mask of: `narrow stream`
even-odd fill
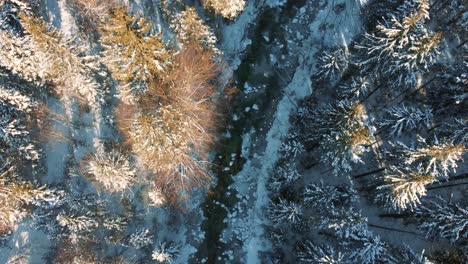
[[[218,154],[216,155],[214,171],[217,182],[209,191],[203,206],[205,219],[202,224],[202,229],[205,233],[205,239],[198,249],[194,263],[221,263],[226,260],[221,256],[230,246],[221,240],[222,233],[226,226],[225,220],[228,212],[238,201],[235,190],[228,188],[233,182],[233,177],[242,170],[245,159],[241,155],[243,140],[242,136],[253,129],[257,133],[256,138],[260,139],[257,143],[256,148],[261,148],[265,146],[264,136],[268,131],[271,120],[275,113],[276,105],[281,96],[286,83],[283,76],[279,76],[276,66],[270,63],[270,55],[280,55],[287,52],[287,44],[282,27],[294,14],[294,6],[305,4],[305,1],[294,1],[280,8],[266,8],[258,17],[254,28],[250,29],[249,35],[252,41],[251,45],[247,48],[241,64],[234,73],[233,78],[237,87],[240,91],[234,100],[230,120],[227,125],[230,137],[222,140]],[[264,87],[266,88],[251,95],[245,92],[246,83],[251,87]],[[283,44],[281,49],[270,40],[276,40]],[[252,105],[256,105],[262,114],[252,110]],[[238,117],[233,120],[232,115]]]

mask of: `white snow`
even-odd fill
[[[284,90],[284,94],[276,107],[276,112],[270,128],[266,135],[266,148],[247,160],[241,172],[233,176],[235,182],[232,187],[237,190],[240,201],[231,215],[237,210],[237,217],[228,219],[228,226],[223,235],[223,240],[228,241],[236,236],[244,242],[245,263],[260,263],[258,252],[270,249],[269,241],[264,238],[263,224],[266,220],[263,214],[264,208],[269,201],[268,192],[266,188],[266,183],[271,174],[273,168],[279,157],[279,153],[283,140],[287,137],[290,126],[289,115],[295,110],[298,101],[311,93],[313,86],[309,78],[314,71],[315,60],[314,56],[321,44],[333,45],[337,43],[348,44],[353,36],[359,32],[360,24],[356,17],[360,12],[354,1],[347,1],[344,14],[336,17],[329,12],[332,7],[330,2],[328,7],[318,11],[316,19],[309,26],[310,32],[306,40],[290,46],[290,56],[298,55],[299,63],[295,70],[292,80]],[[255,152],[254,146],[256,139],[252,139],[252,131],[244,136],[242,156],[246,157],[248,152]],[[320,34],[319,27],[322,23],[328,21],[336,21],[334,30]],[[228,27],[224,34],[228,35],[230,31]],[[304,14],[306,11],[298,13]],[[339,36],[335,32],[340,32]],[[302,34],[299,39],[303,38]]]

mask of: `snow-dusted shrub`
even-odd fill
[[[297,257],[300,263],[329,264],[336,264],[345,263],[345,257],[341,252],[337,251],[329,245],[325,245],[319,246],[314,244],[310,241],[306,241],[298,247]]]
[[[301,219],[302,213],[302,207],[300,204],[282,199],[280,198],[278,203],[272,203],[268,206],[267,210],[269,218],[274,224],[280,224],[287,223],[294,224],[298,223]]]
[[[433,238],[443,237],[454,243],[465,241],[468,239],[468,211],[464,205],[445,201],[445,200],[439,197],[439,201],[431,201],[427,202],[415,209],[415,216],[419,222],[419,228],[424,230],[426,238]]]
[[[160,207],[164,205],[167,201],[165,196],[160,188],[154,186],[147,192],[149,203],[147,203],[151,206],[156,207]]]
[[[351,187],[347,186],[333,186],[324,184],[322,180],[319,184],[310,184],[306,185],[303,195],[304,197],[304,202],[311,205],[318,206],[323,209],[324,208],[328,209],[331,206],[337,207],[349,204],[357,199],[356,193]]]
[[[360,213],[356,212],[352,209],[341,209],[337,211],[332,211],[332,215],[328,217],[323,217],[320,224],[320,228],[331,231],[335,236],[347,243],[347,240],[351,239],[352,240],[360,241],[368,235],[368,229],[367,218],[363,217]]]
[[[318,58],[319,61],[318,70],[315,74],[319,79],[329,80],[333,80],[341,75],[346,69],[348,65],[348,54],[344,49],[340,48],[330,53],[324,51]]]
[[[209,27],[205,25],[204,21],[199,17],[197,12],[195,8],[191,7],[187,7],[186,10],[176,14],[172,24],[170,25],[173,30],[177,33],[177,40],[183,45],[188,45],[196,43],[200,45],[204,48],[212,51],[216,54],[220,54],[222,52],[216,48],[217,38]]]
[[[179,252],[179,248],[176,244],[163,242],[164,243],[161,243],[153,250],[152,255],[152,259],[156,261],[158,263],[173,263]]]
[[[229,19],[233,19],[237,17],[244,9],[246,4],[246,0],[205,0],[204,3],[205,8],[213,9],[216,14],[220,14],[223,17]]]
[[[94,177],[97,182],[103,186],[105,190],[112,192],[118,192],[127,189],[135,182],[136,172],[130,163],[128,157],[116,150],[111,151],[106,153],[102,152],[96,154],[91,157],[85,162],[86,172]]]
[[[453,170],[456,171],[457,166],[457,162],[462,161],[466,149],[463,144],[455,145],[453,143],[445,141],[440,141],[435,137],[433,144],[428,144],[425,139],[418,135],[417,138],[419,145],[417,148],[409,147],[400,142],[393,144],[397,156],[400,152],[404,157],[404,163],[408,165],[416,163],[425,173],[430,173],[437,177],[441,176],[448,177],[448,173]]]
[[[420,204],[420,197],[425,196],[426,194],[426,186],[436,181],[434,175],[428,174],[421,174],[417,172],[407,171],[402,171],[392,165],[387,172],[384,179],[385,180],[385,184],[376,188],[382,192],[377,195],[377,199],[382,200],[388,205],[398,210],[404,210],[408,208],[412,209],[416,207]]]
[[[150,234],[148,229],[141,229],[131,234],[131,235],[129,239],[129,244],[138,249],[146,247],[152,244],[153,242],[153,236]]]
[[[113,9],[109,18],[103,25],[101,29],[102,35],[101,43],[105,47],[104,56],[104,62],[110,70],[114,78],[122,83],[121,90],[122,96],[131,102],[130,98],[134,95],[144,93],[148,87],[149,83],[154,81],[163,76],[160,76],[167,71],[170,63],[170,55],[160,37],[151,33],[152,25],[144,18],[136,16],[130,16],[123,7]]]
[[[428,107],[419,108],[410,106],[407,106],[403,104],[403,105],[394,106],[390,108],[385,110],[384,119],[379,122],[381,126],[389,126],[391,130],[390,133],[395,136],[400,136],[403,131],[408,131],[425,128],[429,128],[432,122],[432,109]]]

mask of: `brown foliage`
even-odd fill
[[[154,181],[157,187],[170,196],[177,196],[180,200],[192,187],[204,185],[210,178],[208,171],[208,163],[206,155],[216,139],[215,135],[219,118],[217,107],[220,99],[216,96],[215,80],[220,70],[218,66],[212,59],[212,53],[195,46],[188,46],[176,55],[172,70],[162,81],[153,83],[146,94],[138,98],[136,107],[140,112],[130,106],[121,104],[118,110],[119,127],[125,135],[135,154],[139,156],[145,166],[156,174]]]

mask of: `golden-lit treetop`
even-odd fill
[[[105,58],[105,62],[110,69],[115,79],[127,84],[140,81],[147,82],[158,78],[158,76],[167,70],[169,63],[170,55],[160,37],[152,33],[152,24],[142,17],[129,15],[124,8],[115,8],[111,13],[109,20],[101,27],[102,37],[101,42],[106,49],[104,53]]]
[[[92,72],[95,68],[94,62],[92,57],[81,57],[76,54],[81,53],[81,48],[72,44],[69,40],[64,39],[59,32],[54,29],[49,27],[42,19],[22,14],[20,17],[25,30],[30,36],[34,48],[47,55],[50,61],[44,64],[47,68],[47,75],[57,88],[57,92],[62,95],[69,94],[83,98],[89,102],[95,100],[98,95],[96,82],[92,79]]]

